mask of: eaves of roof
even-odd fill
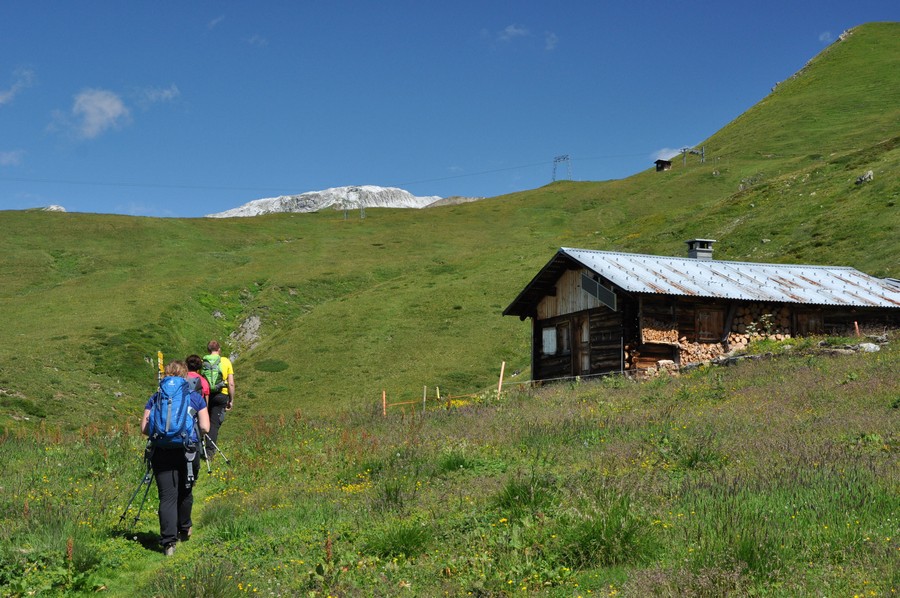
[[[900,308],[900,287],[895,280],[872,277],[851,267],[756,263],[660,256],[568,248],[563,247],[547,264],[503,313],[507,315],[531,316],[541,298],[553,287],[564,269],[584,267],[618,287],[631,293],[729,299],[734,300],[854,307]]]

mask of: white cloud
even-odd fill
[[[823,31],[819,36],[819,41],[826,44],[830,43],[833,41],[833,37],[830,31]]]
[[[172,84],[167,88],[148,88],[144,89],[139,92],[139,102],[145,107],[153,104],[173,101],[180,96],[180,91],[176,85]]]
[[[545,32],[545,48],[547,51],[551,51],[555,49],[558,42],[558,37],[555,33],[551,32]]]
[[[221,15],[211,20],[207,25],[208,29],[212,30],[213,29],[223,22],[225,18],[225,15]]]
[[[109,90],[87,89],[76,95],[72,110],[72,114],[75,120],[75,127],[79,136],[86,139],[94,138],[111,128],[118,128],[130,122],[130,112],[119,96]]]
[[[16,150],[12,151],[0,152],[0,166],[19,166],[23,163],[24,154],[24,150]]]
[[[651,157],[655,160],[659,159],[666,160],[670,160],[681,153],[681,148],[673,149],[675,148],[661,148],[652,154]]]
[[[7,90],[0,89],[0,106],[12,102],[16,95],[33,84],[35,76],[33,71],[26,69],[21,69],[14,72],[14,81],[11,87]]]
[[[267,39],[257,34],[252,35],[254,36],[249,37],[246,41],[251,45],[259,47],[265,47],[269,43]]]
[[[516,38],[529,36],[530,32],[527,28],[521,25],[511,24],[501,31],[498,37],[500,41],[508,42]]]
[[[69,113],[57,110],[53,112],[53,119],[47,127],[47,132],[69,132],[74,138],[93,139],[112,129],[119,129],[130,124],[132,120],[131,110],[119,94],[112,91],[100,89],[85,89],[74,96],[73,105]],[[150,109],[153,105],[175,101],[182,94],[177,86],[173,84],[165,88],[151,87],[134,90],[127,94],[131,102],[144,110]]]

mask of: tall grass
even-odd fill
[[[6,467],[0,475],[0,514],[4,566],[0,568],[6,595],[26,594],[42,587],[73,593],[106,586],[109,595],[127,595],[138,586],[144,595],[231,595],[250,592],[278,595],[392,595],[398,592],[500,595],[518,593],[718,596],[733,594],[810,595],[825,587],[837,594],[897,592],[897,465],[900,381],[893,374],[900,360],[898,339],[875,354],[836,357],[792,354],[646,383],[603,381],[544,386],[450,408],[433,401],[426,414],[414,419],[353,410],[338,418],[260,418],[241,440],[224,445],[232,464],[216,461],[211,475],[202,473],[196,492],[194,537],[165,561],[157,545],[154,490],[136,527],[118,518],[140,478],[140,440],[134,432],[96,430],[84,435],[5,436],[0,449]],[[708,393],[711,381],[726,394]]]

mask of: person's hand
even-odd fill
[[[229,398],[229,399],[226,405],[226,411],[230,411],[232,409],[233,405],[233,399]]]

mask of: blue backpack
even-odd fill
[[[153,395],[148,424],[148,433],[150,444],[155,447],[167,448],[186,447],[197,440],[194,431],[194,414],[190,404],[191,390],[187,382],[183,377],[169,376],[160,381],[159,390]]]

